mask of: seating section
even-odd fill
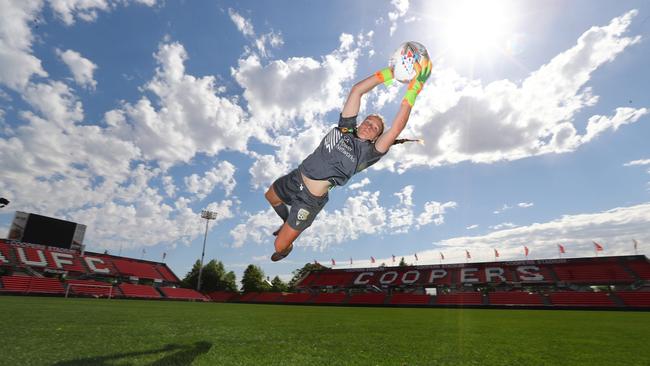
[[[631,261],[625,264],[633,271],[642,279],[648,281],[650,281],[650,264],[647,260],[644,260],[640,261]]]
[[[133,284],[123,283],[118,286],[120,290],[124,295],[125,297],[140,298],[155,299],[162,298],[160,294],[154,287],[145,285],[139,285]]]
[[[174,274],[166,265],[157,264],[153,266],[155,270],[162,275],[162,279],[168,282],[175,283],[181,282],[180,281]]]
[[[309,302],[309,301],[313,295],[310,293],[286,293],[288,294],[283,294],[283,295],[280,300],[281,302],[288,303],[305,303]]]
[[[617,305],[611,299],[606,292],[584,292],[560,291],[558,292],[553,292],[549,294],[549,299],[553,305],[572,306],[587,306],[591,307],[598,306],[607,306],[612,307]]]
[[[325,287],[330,286],[335,287],[342,286],[346,286],[350,285],[353,280],[357,275],[357,272],[334,271],[323,271],[318,274],[318,277],[311,281],[310,287]]]
[[[417,294],[396,293],[392,295],[390,300],[390,304],[403,305],[427,305],[431,300],[431,295]]]
[[[601,283],[624,282],[633,282],[634,278],[619,264],[614,262],[604,262],[597,265],[591,264],[555,264],[553,268],[560,281],[575,283]]]
[[[614,293],[624,302],[625,305],[633,307],[646,307],[650,308],[650,292],[646,291],[622,291]]]
[[[362,294],[356,294],[351,296],[349,300],[349,304],[383,304],[385,300],[386,295],[383,293],[364,293]]]
[[[77,295],[99,297],[114,297],[119,296],[117,289],[118,288],[113,286],[109,283],[90,280],[66,280],[66,286],[69,290],[69,294],[73,294]]]
[[[235,301],[239,297],[238,293],[221,291],[215,291],[213,292],[207,294],[207,295],[212,301],[219,302]]]
[[[165,287],[160,287],[159,289],[163,294],[166,297],[170,299],[189,300],[208,301],[208,298],[204,295],[192,289],[183,288]]]
[[[481,293],[477,292],[458,292],[460,293],[446,294],[441,294],[436,297],[436,304],[447,305],[482,305],[482,297]]]
[[[154,268],[152,264],[148,263],[132,261],[117,259],[113,259],[113,264],[118,271],[123,275],[134,276],[139,278],[152,279],[163,279],[163,276]]]
[[[61,283],[58,279],[54,278],[26,277],[27,276],[1,276],[3,286],[0,291],[7,292],[30,294],[30,293],[47,294],[64,294],[64,289]]]
[[[489,304],[494,305],[544,305],[543,299],[540,294],[536,293],[530,293],[522,291],[502,291],[500,292],[492,292],[488,293]]]
[[[344,303],[345,300],[347,296],[347,294],[343,292],[338,292],[340,293],[319,293],[317,297],[315,297],[313,302],[315,303],[326,304],[339,304]]]

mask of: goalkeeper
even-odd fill
[[[265,194],[267,200],[284,222],[275,233],[275,252],[271,257],[272,261],[278,261],[286,257],[293,248],[293,243],[303,230],[311,225],[316,216],[328,201],[328,192],[332,187],[344,185],[352,176],[375,163],[385,155],[393,144],[408,140],[396,140],[406,125],[416,98],[422,89],[431,72],[431,61],[426,58],[415,64],[416,76],[411,80],[391,127],[384,134],[384,120],[379,114],[369,114],[361,124],[357,125],[357,115],[360,109],[361,97],[381,83],[389,85],[393,82],[393,72],[391,68],[385,68],[355,84],[352,88],[341,112],[338,127],[332,129],[322,140],[316,150],[303,161],[298,168],[279,178],[271,185]]]

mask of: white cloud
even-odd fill
[[[397,21],[404,16],[407,12],[409,8],[409,0],[392,0],[391,3],[394,7],[394,10],[388,13],[388,17],[391,24],[389,32],[391,37],[397,29]]]
[[[521,202],[517,204],[518,207],[523,208],[529,208],[534,206],[534,203],[530,202]]]
[[[254,29],[252,23],[247,19],[242,16],[233,9],[228,9],[228,13],[231,19],[236,26],[239,31],[245,36],[250,37],[254,37],[255,35]]]
[[[362,180],[357,183],[353,183],[347,186],[347,189],[350,190],[354,190],[359,189],[369,184],[370,184],[370,179],[366,177],[365,176]]]
[[[71,50],[62,51],[57,48],[56,53],[69,68],[76,83],[80,86],[95,90],[97,83],[92,76],[97,67],[93,62],[85,58],[78,52]]]
[[[200,201],[213,191],[214,187],[219,185],[224,188],[226,196],[227,197],[231,194],[236,185],[236,181],[234,178],[235,166],[227,161],[223,161],[218,164],[218,166],[208,171],[206,171],[203,177],[193,173],[190,177],[185,177],[184,181],[188,192],[195,194]]]
[[[44,77],[48,75],[42,67],[40,60],[31,54],[32,43],[34,39],[31,29],[30,23],[36,20],[42,8],[42,1],[1,1],[0,6],[0,13],[2,17],[0,24],[0,83],[5,85],[14,90],[20,90],[25,87],[33,75]]]
[[[48,0],[50,6],[55,13],[57,17],[61,19],[66,25],[71,25],[75,23],[76,18],[89,22],[96,20],[98,16],[98,11],[102,11],[106,12],[110,11],[120,4],[128,4],[130,0]],[[149,6],[154,6],[157,0],[136,0],[133,2]]]
[[[506,204],[504,204],[500,209],[496,210],[493,211],[494,214],[499,214],[512,208],[513,207]]]
[[[495,230],[499,230],[507,228],[513,228],[518,226],[510,222],[505,222],[503,223],[488,227],[491,229]]]
[[[641,159],[639,160],[635,160],[624,164],[624,166],[637,166],[650,165],[650,159]]]
[[[254,46],[262,57],[268,57],[267,45],[269,45],[273,48],[277,48],[284,44],[284,41],[281,34],[274,31],[271,31],[258,37],[255,32],[251,20],[245,18],[233,9],[228,9],[229,16],[240,32],[246,37],[253,40]]]
[[[400,191],[394,194],[400,199],[400,203],[388,208],[384,207],[379,203],[380,192],[361,191],[347,198],[341,209],[328,210],[324,208],[319,214],[311,227],[304,231],[295,243],[295,247],[308,247],[322,252],[331,246],[357,239],[363,235],[378,235],[403,233],[414,229],[418,230],[423,226],[432,223],[439,225],[443,223],[447,209],[456,207],[456,202],[447,202],[443,204],[433,201],[425,203],[423,212],[418,215],[413,211],[412,198],[413,186],[406,186]],[[271,209],[248,215],[246,222],[237,226],[231,232],[234,247],[242,247],[247,243],[268,244],[272,248],[273,238],[270,233],[277,229],[282,222]]]
[[[429,83],[423,90],[414,108],[406,132],[425,139],[426,145],[414,145],[407,150],[397,150],[380,161],[376,166],[402,171],[417,165],[437,166],[465,161],[489,163],[505,160],[514,160],[537,155],[572,151],[609,129],[615,130],[623,124],[636,122],[649,111],[645,108],[617,108],[612,116],[593,116],[589,119],[586,133],[579,136],[577,126],[582,122],[573,120],[586,108],[598,103],[598,98],[587,85],[593,73],[601,66],[612,61],[628,47],[639,42],[640,36],[623,36],[638,11],[634,10],[612,20],[607,26],[589,28],[578,40],[574,46],[561,53],[517,84],[507,80],[494,81],[484,86],[480,81],[462,78],[452,70],[443,68],[440,64],[435,66]]]
[[[251,132],[250,124],[244,123],[245,116],[243,110],[227,97],[218,96],[226,90],[216,85],[214,76],[196,77],[185,73],[184,63],[187,59],[187,53],[180,43],[161,44],[155,56],[159,66],[153,79],[144,86],[146,90],[153,93],[158,99],[158,109],[145,95],[134,104],[126,103],[122,108],[108,112],[105,118],[110,127],[109,131],[114,135],[128,141],[132,141],[142,152],[147,159],[156,160],[164,169],[179,162],[187,162],[198,153],[203,153],[213,156],[226,149],[244,152]]]
[[[601,212],[572,215],[565,215],[560,218],[544,223],[536,223],[526,226],[497,231],[481,236],[466,236],[447,239],[437,243],[438,248],[417,255],[437,264],[439,250],[444,252],[448,262],[464,261],[464,248],[469,248],[475,260],[493,260],[492,248],[498,248],[502,260],[523,259],[522,245],[528,246],[534,258],[556,258],[558,254],[557,244],[565,245],[568,257],[594,256],[593,240],[605,245],[605,255],[623,255],[633,253],[632,239],[636,239],[639,243],[650,242],[650,234],[647,229],[650,224],[650,202],[633,206],[621,207]]]
[[[468,230],[472,230],[475,229],[479,227],[480,226],[476,224],[472,224],[474,225],[471,225],[465,228]]]

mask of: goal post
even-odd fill
[[[113,285],[86,284],[74,283],[67,283],[65,294],[65,298],[68,298],[70,291],[73,287],[79,287],[98,288],[108,288],[108,299],[112,298],[113,286]]]

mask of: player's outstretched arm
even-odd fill
[[[375,144],[375,150],[383,153],[388,151],[405,127],[409,119],[411,110],[417,97],[422,89],[431,72],[432,64],[430,60],[425,59],[420,63],[415,62],[414,66],[417,72],[416,76],[410,81],[405,95],[390,129],[379,137]]]
[[[391,68],[387,67],[364,79],[358,82],[352,87],[341,113],[343,117],[353,117],[358,115],[360,109],[361,97],[366,93],[381,83],[389,85],[393,82],[393,73]]]

